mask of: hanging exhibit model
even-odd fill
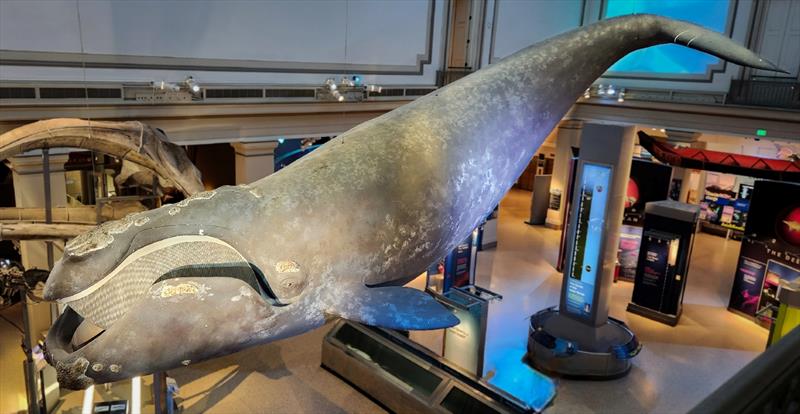
[[[25,125],[0,135],[0,161],[31,150],[38,149],[62,147],[88,149],[108,154],[152,171],[158,176],[162,187],[175,189],[188,196],[204,190],[199,172],[189,159],[183,149],[167,140],[163,131],[140,122],[124,122],[96,121],[64,118],[45,120]],[[124,165],[123,171],[135,170],[135,167]]]
[[[636,49],[673,42],[708,52],[743,65],[772,70],[778,68],[720,34],[687,23],[650,15],[633,15],[603,21],[541,42],[415,101],[351,129],[286,168],[252,184],[199,193],[179,203],[104,224],[70,242],[47,283],[46,297],[68,306],[51,329],[46,342],[49,361],[58,369],[60,385],[75,388],[178,367],[308,331],[336,316],[378,326],[403,330],[445,328],[459,321],[428,294],[401,286],[463,241],[494,208],[527,165],[537,148],[586,88],[619,58]]]

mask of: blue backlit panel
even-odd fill
[[[725,32],[731,4],[726,0],[607,0],[604,14],[604,18],[637,13],[644,13],[655,14],[691,22],[721,33]],[[685,74],[694,75],[706,73],[708,66],[718,63],[719,59],[713,56],[681,46],[672,44],[652,47],[634,52],[619,61],[610,68],[610,72],[645,73],[674,74]]]
[[[584,163],[579,185],[579,191],[576,211],[574,244],[571,255],[566,293],[566,312],[582,317],[591,317],[597,276],[601,266],[601,249],[604,235],[605,221],[611,175],[612,170],[610,166],[588,163]]]

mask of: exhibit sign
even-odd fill
[[[582,166],[581,177],[578,186],[577,206],[574,221],[575,236],[569,266],[566,293],[566,312],[575,316],[586,318],[591,317],[593,304],[596,288],[596,277],[602,265],[601,256],[608,198],[612,170],[611,166],[585,162]]]
[[[649,230],[644,234],[643,253],[640,258],[641,262],[642,274],[640,284],[636,286],[633,301],[639,305],[661,311],[667,282],[672,275],[671,269],[675,266],[680,239],[678,235]]]
[[[619,276],[620,279],[632,281],[635,279],[638,259],[642,241],[643,227],[628,225],[622,225],[620,228],[620,238],[618,254]]]
[[[445,330],[442,346],[442,354],[444,358],[462,368],[479,377],[483,375],[484,351],[487,319],[488,315],[488,301],[460,289],[451,289],[438,299],[449,308],[458,319],[460,323]]]
[[[632,282],[635,278],[637,262],[641,245],[645,205],[649,202],[664,200],[668,198],[671,187],[672,168],[667,165],[639,159],[633,159],[631,166],[631,172],[626,191],[623,225],[620,231],[620,241],[617,260],[619,264],[619,279]]]
[[[427,275],[428,279],[426,289],[438,294],[443,294],[456,287],[462,287],[473,284],[474,280],[474,274],[475,262],[477,255],[477,245],[479,234],[479,229],[475,229],[468,238],[457,245],[445,258],[432,264],[427,271]]]
[[[768,326],[776,315],[777,297],[777,290],[781,280],[789,282],[800,280],[800,184],[779,181],[757,180],[752,191],[748,214],[737,267],[729,303],[729,309],[757,318],[763,325]]]

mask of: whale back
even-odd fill
[[[374,286],[414,276],[454,248],[489,214],[517,179],[539,146],[586,88],[620,58],[637,49],[672,42],[699,49],[740,64],[777,71],[776,67],[724,36],[692,24],[651,15],[632,15],[606,20],[559,35],[529,47],[415,101],[351,129],[280,172],[257,182],[253,185],[275,195],[270,200],[303,200],[304,209],[292,211],[303,216],[291,225],[284,219],[273,233],[299,235],[311,225],[316,230],[308,237],[281,238],[282,250],[300,262]]]

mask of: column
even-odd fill
[[[681,189],[678,202],[686,202],[697,201],[698,189],[702,177],[700,177],[701,171],[697,170],[682,168],[675,168],[673,178],[681,178]],[[666,129],[667,137],[667,142],[673,145],[684,146],[688,146],[692,148],[705,149],[706,143],[699,140],[701,133],[690,131],[685,131]]]
[[[565,208],[565,204],[568,197],[566,193],[568,188],[569,173],[572,156],[572,147],[580,147],[580,139],[583,126],[583,121],[579,120],[564,120],[559,123],[556,138],[556,149],[550,188],[551,193],[561,193],[561,202],[558,210],[548,209],[545,225],[552,228],[560,229],[564,226]]]
[[[13,157],[9,159],[13,179],[16,207],[45,207],[44,180],[43,172],[42,155],[40,153],[35,155]],[[67,154],[53,154],[52,149],[49,157],[50,173],[50,192],[52,207],[63,207],[67,205],[66,188],[64,165],[68,158]],[[54,312],[54,306],[47,302],[35,303],[26,300],[28,315],[28,327],[34,342],[42,338],[41,334],[47,330],[53,322]],[[42,241],[20,241],[20,252],[23,266],[27,269],[49,269],[46,242]],[[53,261],[58,260],[63,252],[63,242],[53,242]]]
[[[598,257],[599,269],[585,271],[594,273],[594,302],[590,320],[583,322],[596,327],[606,324],[609,307],[610,293],[617,256],[619,241],[619,231],[623,220],[624,206],[630,172],[635,139],[635,128],[610,125],[586,124],[582,132],[580,161],[613,166],[607,195],[605,224],[601,231],[603,243],[599,246]],[[580,241],[576,239],[576,229],[572,227],[568,238],[567,259],[561,301],[561,312],[565,313],[567,291],[572,280],[568,275],[571,270],[570,259],[572,252]],[[574,213],[580,206],[578,197],[574,197],[572,209]],[[576,214],[572,220],[578,220]],[[586,246],[579,246],[582,250]]]
[[[14,189],[16,207],[30,207],[45,208],[43,167],[41,154],[30,156],[17,156],[10,159]],[[66,184],[64,170],[64,165],[68,159],[68,154],[50,154],[50,193],[52,207],[67,207]],[[46,243],[42,241],[21,241],[20,250],[23,266],[27,269],[32,268],[49,269],[46,250]],[[62,251],[61,244],[56,242],[54,252],[54,260],[58,260]]]
[[[274,173],[274,151],[278,144],[278,141],[261,141],[259,142],[235,142],[231,144],[235,151],[235,166],[236,184],[248,184]]]

